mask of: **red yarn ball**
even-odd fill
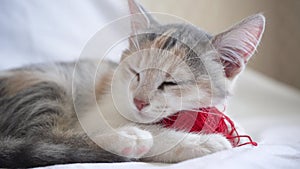
[[[194,132],[206,134],[219,133],[224,135],[231,143],[235,147],[244,145],[249,144],[255,145],[256,147],[257,143],[252,141],[251,137],[246,135],[239,135],[236,129],[232,120],[221,112],[215,107],[209,108],[200,108],[198,112],[192,111],[181,111],[158,122],[165,127],[188,132]],[[241,137],[245,137],[249,139],[249,142],[243,143],[244,144],[239,144]]]

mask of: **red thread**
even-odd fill
[[[257,147],[257,143],[252,140],[250,136],[246,135],[239,135],[232,120],[227,116],[214,107],[209,108],[201,108],[195,112],[196,111],[181,111],[160,121],[159,124],[161,124],[165,127],[190,132],[195,132],[207,134],[216,133],[221,133],[231,142],[232,146],[237,147],[245,145],[250,144]],[[246,138],[250,141],[245,143],[240,144],[240,138]]]

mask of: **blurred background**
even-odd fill
[[[106,24],[125,15],[128,15],[128,11],[127,0],[46,0],[42,1],[38,0],[28,0],[24,1],[14,0],[1,0],[0,11],[0,70],[38,62],[44,62],[48,60],[73,60],[79,56],[83,48],[90,38]],[[260,72],[279,81],[294,87],[300,89],[300,58],[299,54],[300,42],[300,0],[294,0],[213,0],[163,0],[159,1],[147,0],[138,0],[148,11],[166,13],[181,17],[213,34],[218,33],[226,29],[233,24],[250,15],[261,12],[266,16],[267,20],[265,33],[257,53],[250,62],[249,66],[255,70]]]
[[[146,0],[139,0],[148,10],[155,12],[163,12],[176,15],[185,19],[211,33],[215,34],[220,32],[247,16],[257,13],[262,12],[266,17],[267,24],[264,36],[256,54],[249,63],[249,66],[258,71],[277,80],[290,85],[296,88],[300,89],[300,7],[300,0],[225,0],[227,1],[221,0],[167,0],[160,1]]]

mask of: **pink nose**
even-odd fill
[[[134,103],[138,110],[140,111],[146,106],[150,104],[145,102],[145,101],[134,98]]]

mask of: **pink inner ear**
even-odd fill
[[[261,15],[255,15],[244,20],[232,28],[225,32],[218,35],[214,38],[212,42],[216,49],[220,54],[220,59],[224,67],[225,73],[228,78],[232,78],[242,71],[242,70],[255,51],[264,30],[264,17]]]
[[[150,22],[145,13],[139,5],[133,0],[128,0],[128,3],[131,16],[132,15],[130,19],[131,19],[131,26],[133,33],[139,32],[137,31],[140,30],[147,28],[149,26]]]
[[[240,60],[237,59],[239,58],[232,57],[231,60],[223,60],[221,59],[222,64],[224,65],[224,69],[226,77],[229,78],[234,76],[240,72],[242,68],[242,66]]]
[[[247,42],[244,42],[246,47],[246,50],[247,48],[249,52],[246,52],[242,50],[237,49],[237,52],[240,53],[240,54],[243,58],[244,59],[244,63],[246,64],[255,51],[258,44],[260,40],[261,35],[263,31],[263,25],[261,25],[256,28],[249,31],[251,36],[254,36],[254,38],[247,38],[250,42],[251,43]],[[253,44],[254,45],[256,46],[254,48]],[[253,45],[251,45],[252,43]]]

